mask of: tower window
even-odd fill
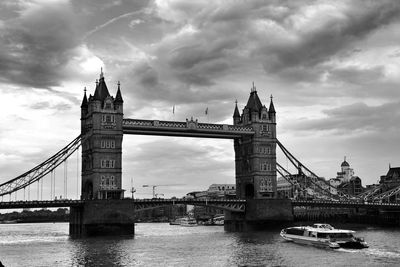
[[[260,170],[263,171],[270,171],[272,170],[271,165],[271,164],[266,162],[262,162],[260,165]]]
[[[104,139],[106,140],[101,140],[101,148],[115,148],[115,140],[110,140]]]
[[[109,123],[114,123],[115,121],[115,116],[110,114],[103,114],[102,117],[102,122]]]
[[[268,132],[269,130],[269,125],[267,124],[268,125],[264,125],[260,126],[262,127],[261,131],[264,132]]]
[[[101,160],[101,167],[104,168],[114,168],[115,164],[115,160]]]
[[[266,171],[267,170],[267,166],[266,162],[262,162],[260,165],[260,170],[262,171]]]
[[[273,170],[271,169],[271,165],[269,162],[266,166],[266,170],[269,171]]]

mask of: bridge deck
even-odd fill
[[[135,210],[141,210],[150,209],[163,206],[179,204],[195,205],[200,206],[208,206],[228,210],[236,211],[240,212],[244,212],[245,208],[246,200],[206,200],[184,199],[124,199],[120,201],[132,202],[134,204]],[[48,208],[71,207],[78,207],[84,205],[85,201],[89,202],[90,200],[46,200],[44,201],[20,201],[0,202],[0,209],[11,209],[34,208]],[[108,200],[102,200],[106,202]]]
[[[123,130],[124,134],[158,135],[165,136],[199,137],[206,138],[212,138],[233,139],[242,137],[244,135],[254,135],[254,131],[252,127],[247,127],[222,124],[199,123],[196,121],[190,120],[186,120],[186,122],[166,121],[150,120],[128,119],[123,119]]]
[[[135,205],[135,209],[140,210],[169,205],[184,204],[198,206],[207,206],[229,210],[245,212],[246,200],[240,199],[211,199],[209,200],[191,199],[124,199],[120,201],[130,201]],[[390,203],[344,201],[309,201],[296,200],[292,201],[292,206],[319,207],[331,207],[354,208],[381,208],[387,210],[400,210],[400,204]],[[0,209],[11,209],[34,208],[47,208],[70,207],[76,207],[83,206],[85,202],[90,200],[46,200],[42,201],[20,201],[0,202]]]

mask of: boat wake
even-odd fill
[[[372,248],[365,250],[365,253],[372,256],[386,257],[389,258],[400,258],[400,252],[391,251],[387,251],[380,249],[370,249]]]
[[[399,258],[400,260],[400,252],[390,251],[385,250],[383,249],[369,248],[362,250],[356,249],[352,249],[338,248],[340,249],[336,249],[335,252],[355,253],[361,253],[365,254],[369,256],[377,257],[392,258]]]

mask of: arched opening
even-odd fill
[[[254,185],[252,184],[246,184],[245,187],[245,198],[248,199],[254,198]]]
[[[86,199],[93,199],[93,185],[91,181],[87,181],[85,184],[84,189],[84,194],[83,198]]]

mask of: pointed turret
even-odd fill
[[[122,103],[124,102],[122,96],[120,89],[120,83],[118,80],[118,87],[115,100],[115,103]]]
[[[88,102],[86,94],[86,86],[84,89],[84,95],[81,106],[82,109],[87,109],[88,107]]]
[[[237,104],[237,99],[235,102],[235,107],[233,117],[234,124],[238,124],[240,121],[240,115]]]
[[[276,113],[273,102],[273,97],[271,94],[271,97],[270,104],[268,112],[270,120],[275,123],[276,121]]]
[[[257,94],[256,88],[254,85],[254,81],[253,84],[253,88],[252,86],[251,91],[246,107],[247,109],[248,107],[250,115],[253,112],[259,112],[263,106]]]
[[[273,102],[273,97],[271,94],[271,97],[269,98],[271,98],[269,110],[269,113],[271,113],[275,114],[276,113]]]
[[[107,96],[110,96],[108,89],[104,80],[104,77],[102,69],[101,68],[100,78],[98,82],[97,84],[96,82],[96,89],[94,95],[94,100],[97,100],[104,101]]]
[[[237,99],[235,102],[235,107],[234,111],[233,118],[235,118],[239,117],[240,119],[240,115],[237,104]]]

